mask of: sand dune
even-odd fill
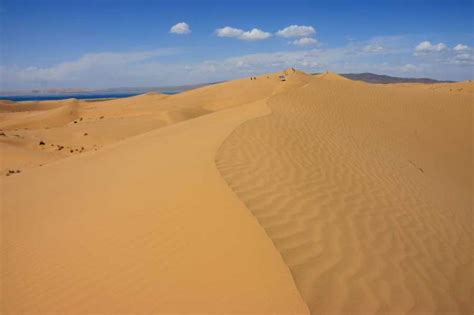
[[[2,314],[32,313],[82,314],[127,313],[220,313],[271,314],[307,314],[308,310],[295,286],[289,270],[259,224],[221,178],[214,164],[216,151],[225,138],[239,123],[269,113],[264,97],[254,102],[143,133],[94,150],[59,160],[40,167],[33,167],[2,179],[2,299]],[[92,111],[79,123],[47,130],[50,138],[68,128],[89,124],[104,124],[119,118],[106,118],[114,115],[117,103],[127,106],[129,99],[109,103],[111,112],[104,119],[85,121],[95,115]],[[129,125],[111,128],[116,131],[143,123],[128,116]],[[165,112],[170,104],[157,104]],[[191,104],[179,108],[191,109]],[[147,104],[136,104],[144,108]]]
[[[64,99],[66,100],[46,101],[36,101],[16,102],[5,100],[0,100],[0,113],[7,112],[7,113],[12,112],[39,111],[51,109],[60,107],[64,105],[64,103],[71,100]]]
[[[128,98],[100,101],[0,102],[1,197],[1,314],[70,314],[139,313],[346,314],[464,314],[472,312],[474,288],[472,250],[472,135],[472,82],[437,85],[375,85],[352,81],[329,72],[314,77],[290,68],[282,72],[216,84],[174,95],[151,93]]]
[[[17,129],[32,129],[47,128],[63,126],[72,121],[78,117],[79,102],[74,99],[61,101],[58,106],[51,108],[46,105],[44,108],[40,103],[37,109],[19,110],[14,110],[5,114],[1,115],[0,129],[6,130]],[[15,107],[15,104],[10,106]],[[23,103],[19,105],[22,107]]]
[[[322,74],[303,87],[270,98],[271,115],[247,122],[235,130],[218,152],[216,163],[222,175],[263,226],[290,268],[300,291],[313,314],[367,314],[380,313],[403,314],[467,314],[473,309],[472,212],[472,95],[436,94],[426,87],[406,90],[400,87],[374,85],[350,81],[333,74]]]

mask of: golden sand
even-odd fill
[[[473,309],[473,235],[472,198],[473,194],[472,119],[473,93],[451,93],[461,85],[472,89],[473,83],[451,84],[456,88],[436,87],[435,92],[426,85],[409,89],[350,81],[336,76],[324,74],[315,78],[307,85],[268,99],[273,114],[246,122],[235,130],[218,152],[217,163],[220,172],[239,197],[258,219],[290,268],[298,288],[313,314],[469,314]]]
[[[121,99],[101,101],[0,102],[1,197],[1,302],[3,314],[180,313],[312,314],[468,314],[473,308],[472,218],[473,172],[472,158],[473,82],[434,85],[405,84],[379,85],[350,81],[330,72],[315,77],[289,69],[283,82],[277,73],[212,85],[170,96],[152,93]]]

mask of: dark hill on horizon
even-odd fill
[[[456,81],[441,80],[437,80],[428,78],[412,78],[396,77],[371,73],[348,73],[346,74],[340,74],[340,75],[352,80],[363,81],[369,83],[387,84],[392,83],[423,83],[427,84],[436,83],[451,83]]]

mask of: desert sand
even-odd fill
[[[100,101],[71,100],[16,103],[0,101],[1,197],[1,314],[199,313],[292,314],[469,314],[474,309],[473,218],[473,83],[377,85],[348,80],[333,73],[312,76],[289,68],[284,72],[286,81],[279,80],[280,72],[211,85],[171,96],[153,93],[128,98]]]

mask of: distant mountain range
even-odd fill
[[[455,81],[444,81],[436,80],[428,78],[411,78],[395,77],[386,75],[382,75],[371,73],[348,73],[346,74],[340,74],[340,75],[352,80],[356,80],[371,83],[385,84],[394,83],[428,83],[426,84],[435,83],[450,83]]]

